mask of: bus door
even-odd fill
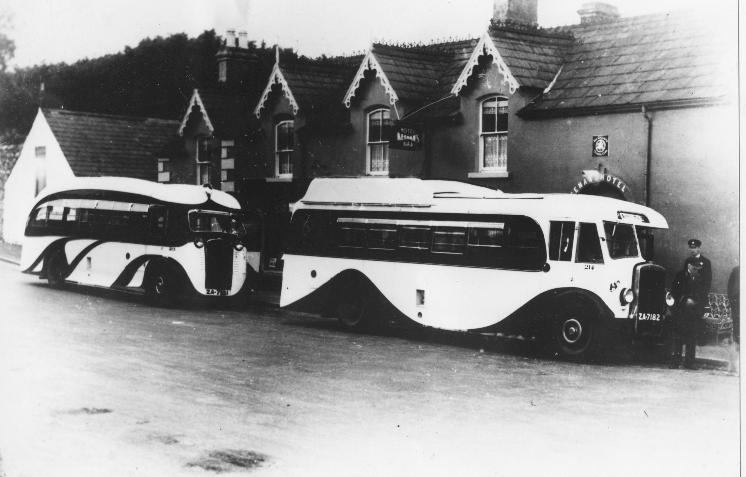
[[[577,227],[577,232],[576,249],[572,274],[573,278],[574,286],[589,290],[597,290],[605,276],[603,272],[604,262],[600,239],[597,224],[586,222],[580,222]]]
[[[553,279],[557,288],[564,286],[571,286],[573,267],[572,257],[575,238],[575,221],[551,221],[550,225],[548,261]]]

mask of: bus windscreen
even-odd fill
[[[618,223],[614,222],[604,222],[604,226],[607,244],[610,256],[613,259],[632,257],[636,257],[639,255],[637,241],[633,226],[629,224]]]

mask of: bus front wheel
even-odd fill
[[[598,326],[591,310],[585,308],[579,304],[564,304],[553,321],[553,333],[557,352],[562,356],[568,358],[578,358],[590,356],[595,349],[598,339]]]
[[[61,287],[64,283],[67,272],[68,265],[64,253],[60,249],[50,254],[48,260],[46,274],[47,279],[50,286],[57,288]]]
[[[145,289],[148,297],[153,303],[160,305],[169,305],[174,293],[173,275],[169,272],[165,266],[151,266],[148,271]]]

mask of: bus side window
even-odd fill
[[[595,223],[581,223],[580,225],[578,239],[578,247],[576,259],[576,262],[585,263],[603,263],[603,258],[597,227]]]
[[[432,234],[432,244],[431,251],[434,253],[461,254],[465,253],[466,237],[466,228],[456,227],[435,227],[435,228]]]
[[[573,247],[575,223],[567,221],[563,222],[553,221],[550,225],[549,256],[549,260],[562,261],[571,261]]]
[[[49,211],[50,207],[45,206],[37,208],[33,211],[28,222],[28,228],[42,228],[46,226]]]
[[[431,231],[429,227],[423,226],[408,226],[402,225],[399,229],[399,248],[419,250],[429,250],[431,239]]]
[[[151,206],[148,213],[150,237],[156,240],[160,240],[164,239],[166,235],[168,210],[162,206]]]
[[[367,244],[369,249],[388,250],[394,250],[397,244],[396,227],[395,225],[380,224],[371,224],[367,236]]]
[[[364,224],[354,223],[338,223],[338,243],[340,247],[355,248],[365,248],[367,244],[366,239],[366,228]]]

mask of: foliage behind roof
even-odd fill
[[[155,159],[160,156],[169,157],[169,153],[176,143],[177,137],[178,121],[170,120],[109,115],[54,109],[44,109],[43,113],[70,166],[76,176],[119,176],[155,180],[157,173],[157,165]]]

